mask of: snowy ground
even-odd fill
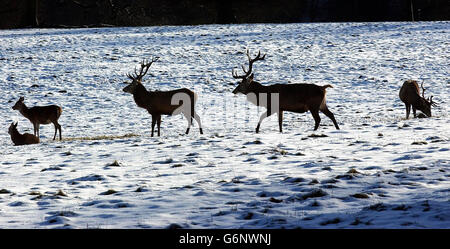
[[[450,22],[362,23],[222,25],[174,27],[0,30],[0,90],[4,99],[0,104],[0,228],[162,228],[179,226],[188,228],[450,228],[450,120],[448,104],[450,100]],[[313,117],[309,114],[285,113],[284,132],[280,135],[275,115],[263,121],[260,134],[253,133],[261,110],[246,101],[244,96],[231,94],[237,82],[231,76],[231,69],[246,63],[245,48],[256,54],[258,49],[267,54],[266,61],[254,63],[255,78],[263,84],[299,82],[334,85],[327,92],[328,107],[335,115],[342,130],[335,130],[330,120],[321,114],[322,123],[318,131],[313,132]],[[205,135],[199,135],[198,126],[192,127],[190,135],[183,135],[187,124],[183,116],[163,117],[161,137],[150,137],[150,116],[135,104],[131,95],[122,92],[126,76],[143,58],[162,57],[151,68],[144,82],[147,89],[160,90],[188,87],[199,94],[197,109],[202,119]],[[52,141],[53,125],[41,126],[41,145],[13,146],[7,131],[11,121],[19,121],[19,132],[32,132],[32,124],[11,107],[21,95],[28,106],[52,104],[62,105],[63,111],[61,118],[63,141]],[[433,94],[440,107],[433,109],[433,118],[405,120],[405,107],[398,97],[399,88],[405,79],[424,80],[428,96]]]

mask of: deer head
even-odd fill
[[[260,50],[257,56],[256,57],[252,59],[250,55],[248,48],[246,53],[249,62],[249,66],[248,70],[245,70],[244,66],[242,64],[242,70],[243,70],[245,74],[243,75],[237,75],[233,68],[232,73],[233,78],[238,79],[242,79],[240,80],[242,81],[238,82],[238,85],[233,91],[234,94],[241,93],[246,94],[248,93],[248,89],[252,82],[253,82],[254,74],[252,73],[252,69],[253,63],[260,60],[264,60],[266,55],[261,56]]]
[[[17,128],[18,122],[14,123],[15,122],[12,122],[8,130],[8,134],[12,135],[13,133],[17,131]]]
[[[424,94],[426,90],[427,89],[423,87],[423,81],[421,84],[422,92],[422,96],[420,99],[419,108],[418,109],[423,112],[423,113],[429,117],[431,117],[431,108],[432,106],[436,106],[436,103],[432,101],[433,96],[427,98],[426,99]]]
[[[12,108],[14,110],[20,110],[24,104],[23,101],[24,103],[24,97],[20,97],[19,99]]]
[[[149,63],[146,59],[141,62],[141,68],[139,72],[139,74],[136,69],[135,67],[134,75],[127,73],[127,77],[133,81],[130,84],[124,88],[123,89],[124,92],[128,92],[129,93],[134,94],[136,87],[140,84],[141,84],[143,76],[145,76],[147,73],[151,65],[159,59],[159,57],[154,57]]]

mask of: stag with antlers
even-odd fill
[[[426,98],[424,94],[426,89],[423,86],[423,81],[421,84],[422,92],[422,96],[420,96],[420,92],[419,87],[417,81],[413,80],[406,80],[403,84],[399,92],[399,96],[402,102],[404,102],[406,109],[406,119],[410,118],[409,117],[410,111],[412,106],[414,118],[416,118],[416,110],[419,110],[424,113],[427,117],[431,117],[431,106],[437,106],[432,100],[433,96]]]
[[[256,133],[258,133],[263,119],[277,112],[280,133],[282,129],[283,112],[286,111],[298,113],[302,113],[310,111],[315,121],[314,131],[319,127],[320,121],[319,110],[331,119],[336,129],[340,129],[332,113],[327,108],[325,99],[326,89],[332,85],[319,86],[312,84],[276,84],[264,86],[254,80],[254,74],[252,73],[253,63],[257,61],[264,60],[266,55],[261,56],[260,52],[252,59],[248,49],[246,54],[249,62],[248,71],[242,66],[245,75],[238,75],[233,68],[232,73],[233,78],[241,80],[233,91],[234,95],[240,93],[247,95],[247,100],[256,105],[266,107],[267,111],[262,114],[256,128]]]
[[[192,119],[195,119],[199,126],[200,134],[203,134],[200,118],[196,112],[194,107],[197,99],[197,94],[186,88],[169,91],[147,91],[142,83],[142,79],[147,73],[150,67],[154,62],[158,61],[159,57],[154,57],[150,62],[145,60],[142,61],[140,70],[138,73],[135,67],[134,75],[127,74],[128,77],[132,82],[127,85],[123,90],[125,92],[131,93],[137,106],[146,109],[152,117],[152,128],[151,135],[153,138],[155,124],[157,124],[158,132],[158,136],[160,136],[161,115],[170,115],[183,114],[188,121],[188,127],[185,133],[188,134],[192,123]]]

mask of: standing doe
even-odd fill
[[[320,122],[319,110],[332,120],[336,129],[340,129],[333,115],[328,109],[326,105],[326,89],[332,85],[319,86],[312,84],[276,84],[265,86],[253,80],[255,75],[252,72],[252,67],[254,62],[265,59],[265,55],[261,57],[260,51],[256,57],[252,59],[247,49],[247,55],[249,63],[249,67],[246,71],[243,65],[242,68],[245,74],[240,76],[235,73],[233,68],[232,74],[234,78],[242,80],[233,91],[234,94],[241,93],[247,95],[247,100],[258,106],[266,107],[267,111],[262,114],[256,128],[256,133],[258,133],[262,120],[274,113],[278,113],[279,130],[282,132],[283,111],[288,111],[298,113],[302,113],[310,111],[315,121],[314,131],[318,129]]]
[[[404,102],[406,109],[406,119],[410,118],[409,117],[410,111],[412,106],[414,118],[416,118],[416,109],[422,111],[426,116],[431,117],[431,106],[436,106],[436,104],[432,101],[433,95],[427,99],[425,98],[424,93],[426,89],[423,86],[423,81],[421,84],[422,92],[422,96],[420,96],[420,92],[419,87],[417,81],[413,80],[406,80],[403,84],[399,92],[399,96],[402,102]]]
[[[34,135],[39,136],[39,130],[40,124],[48,124],[53,123],[54,125],[55,131],[53,139],[54,140],[56,139],[57,131],[59,131],[59,137],[62,141],[61,129],[61,125],[57,122],[62,112],[62,108],[56,105],[42,106],[37,106],[29,108],[24,104],[24,97],[20,97],[19,99],[11,109],[17,110],[33,124],[34,130]]]
[[[141,64],[141,68],[139,73],[135,71],[134,75],[127,74],[128,78],[133,81],[123,89],[124,92],[132,93],[137,106],[147,110],[152,117],[152,128],[151,135],[153,138],[155,124],[157,124],[158,132],[158,136],[160,136],[161,115],[174,115],[182,113],[188,121],[188,127],[186,131],[188,135],[193,117],[197,122],[199,124],[200,134],[203,134],[200,118],[194,109],[195,103],[197,99],[197,94],[186,88],[169,91],[147,91],[145,87],[142,84],[142,79],[149,69],[151,65],[160,58],[156,57],[150,62],[144,60]]]
[[[8,131],[9,135],[10,133],[11,139],[16,146],[20,145],[35,144],[39,143],[39,138],[36,136],[28,133],[20,134],[17,129],[18,122],[14,123],[14,121],[10,126]]]

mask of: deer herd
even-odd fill
[[[283,111],[298,113],[310,112],[315,120],[314,130],[318,129],[321,119],[319,115],[319,111],[331,119],[336,129],[340,129],[333,114],[326,105],[326,88],[333,88],[329,84],[322,86],[311,84],[280,84],[264,85],[254,80],[253,63],[264,60],[266,55],[261,56],[260,52],[252,59],[248,48],[246,54],[248,61],[248,70],[242,65],[243,75],[239,75],[232,69],[232,77],[240,80],[237,86],[231,93],[236,94],[240,93],[246,95],[247,100],[253,104],[268,109],[261,116],[255,129],[258,134],[263,119],[275,113],[278,115],[279,131],[282,132]],[[159,57],[154,57],[151,61],[143,60],[138,73],[135,67],[134,74],[126,74],[131,81],[122,91],[132,94],[135,102],[138,107],[146,109],[152,118],[151,134],[153,138],[155,125],[157,125],[158,137],[160,134],[161,116],[183,114],[189,123],[185,133],[189,133],[193,118],[198,123],[200,135],[203,133],[200,117],[195,111],[195,104],[198,97],[196,93],[186,88],[177,89],[169,91],[149,91],[142,85],[142,80],[153,63],[158,61]],[[24,97],[20,97],[12,108],[18,111],[33,124],[34,135],[28,133],[20,134],[17,129],[17,122],[11,124],[8,130],[14,145],[34,144],[39,143],[39,130],[40,124],[48,124],[53,123],[55,131],[53,139],[54,141],[59,130],[59,140],[62,140],[61,127],[58,120],[62,112],[62,107],[55,105],[27,107],[24,102]],[[421,83],[422,97],[417,81],[413,80],[406,80],[399,91],[400,100],[406,105],[406,119],[409,119],[410,110],[412,105],[414,117],[416,118],[416,110],[423,112],[426,116],[431,117],[431,107],[437,105],[432,101],[433,96],[425,98],[424,93],[425,89]]]

